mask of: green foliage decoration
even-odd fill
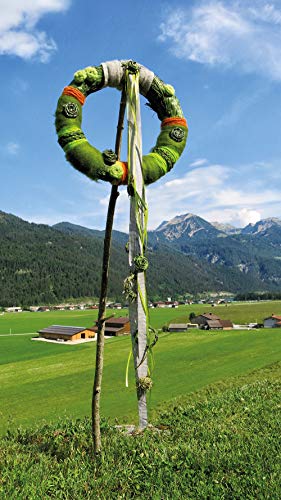
[[[147,257],[143,255],[139,255],[134,258],[135,270],[138,273],[146,271],[148,267],[149,263]]]
[[[152,389],[153,383],[151,377],[147,376],[146,377],[142,377],[138,379],[138,389],[139,389],[146,392]]]

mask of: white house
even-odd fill
[[[267,328],[272,328],[281,327],[281,316],[279,316],[272,314],[271,316],[264,319],[264,327]]]

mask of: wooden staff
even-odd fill
[[[100,414],[100,402],[104,355],[104,340],[105,318],[106,303],[108,284],[110,253],[113,223],[116,201],[119,195],[118,186],[114,185],[112,187],[108,208],[106,226],[104,239],[103,258],[100,299],[99,303],[97,340],[96,349],[96,358],[95,373],[92,397],[92,435],[95,455],[99,453],[101,449]],[[115,146],[115,152],[119,161],[121,150],[122,134],[124,127],[124,118],[126,107],[126,91],[124,86],[121,96]]]

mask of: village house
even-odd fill
[[[194,323],[185,323],[175,324],[171,323],[168,327],[168,331],[171,332],[185,332],[189,329],[195,329],[199,328],[198,324]]]
[[[91,338],[95,337],[95,331],[90,328],[71,326],[53,325],[46,328],[42,329],[38,331],[39,337],[51,340],[64,341],[74,341],[78,340]]]
[[[224,320],[222,319],[218,316],[210,312],[211,313],[204,313],[195,317],[192,318],[192,322],[198,324],[199,328],[204,329],[222,329],[224,330],[233,328],[233,323],[229,320]]]
[[[173,323],[169,325],[168,330],[170,332],[182,332],[186,331],[188,327],[187,323],[175,324],[174,325]]]
[[[122,317],[116,318],[112,317],[105,321],[105,329],[104,334],[107,336],[115,336],[126,335],[130,333],[130,322],[128,317]],[[93,327],[93,331],[96,332],[98,331],[98,322],[95,323],[97,324]]]
[[[166,307],[165,302],[163,301],[156,301],[158,302],[153,302],[153,307],[156,308],[162,308]]]
[[[162,301],[154,302],[153,305],[154,308],[177,308],[179,304],[178,301],[174,301],[168,300],[166,301]]]
[[[272,314],[271,316],[264,319],[263,323],[265,328],[280,328],[281,326],[281,316],[276,315]]]

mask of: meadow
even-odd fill
[[[227,304],[223,304],[213,307],[208,304],[192,304],[173,309],[168,308],[164,309],[159,308],[155,309],[150,309],[150,319],[151,325],[155,328],[159,328],[173,321],[189,321],[189,314],[193,311],[196,315],[205,312],[212,312],[224,319],[229,319],[235,323],[244,324],[251,322],[262,322],[264,318],[271,315],[272,313],[281,315],[281,301],[261,301],[259,302],[236,302]],[[36,313],[32,312],[14,313],[6,313],[0,316],[0,335],[4,335],[20,333],[34,333],[38,330],[53,324],[84,326],[92,326],[97,317],[97,310],[76,310],[74,311],[53,311]],[[118,310],[110,310],[106,313],[118,316],[128,315],[128,309]]]
[[[145,430],[142,434],[127,435],[103,419],[102,426],[102,452],[100,456],[93,456],[91,441],[91,424],[89,418],[74,420],[67,418],[57,419],[54,424],[34,424],[32,429],[20,429],[8,433],[4,438],[0,438],[0,498],[25,499],[51,498],[56,500],[83,499],[140,499],[147,498],[155,500],[186,499],[196,500],[215,499],[258,499],[279,500],[281,491],[280,476],[280,362],[233,379],[228,379],[228,383],[215,384],[194,394],[177,398],[172,404],[166,403],[158,412],[153,421],[154,426]]]
[[[98,311],[87,311],[64,311],[40,313],[28,313],[6,314],[0,317],[0,399],[1,433],[21,425],[28,427],[38,423],[56,421],[58,417],[80,418],[90,414],[91,394],[94,374],[95,354],[95,342],[73,346],[40,342],[31,340],[37,330],[51,324],[91,326]],[[154,349],[155,367],[153,375],[154,386],[149,398],[150,415],[156,414],[158,407],[165,401],[201,390],[211,384],[219,382],[226,383],[229,378],[247,374],[280,360],[281,332],[272,328],[246,331],[214,331],[208,332],[192,330],[186,333],[160,334],[159,340]],[[136,422],[136,407],[133,370],[131,366],[129,389],[125,387],[125,368],[131,346],[129,337],[120,337],[106,340],[102,403],[102,414],[113,422],[116,418],[121,422]],[[227,318],[239,323],[258,321],[274,312],[278,314],[281,309],[280,302],[237,305],[219,306],[210,309],[223,318]],[[188,320],[189,313],[210,310],[209,306],[199,305],[182,306],[177,309],[151,309],[151,323],[154,328],[159,328],[171,321]],[[128,311],[116,311],[119,317]]]

